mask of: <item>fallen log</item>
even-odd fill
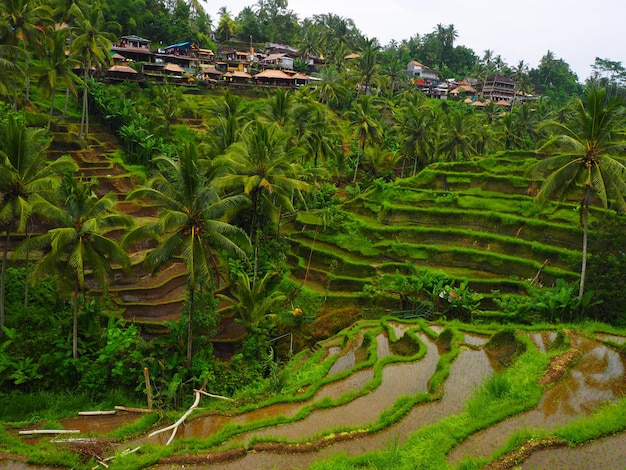
[[[173,424],[162,429],[152,432],[148,437],[150,438],[160,433],[172,430],[172,434],[166,443],[167,446],[172,442],[177,432],[178,428],[193,411],[195,409],[198,407],[200,401],[201,395],[205,395],[210,397],[223,399],[226,400],[232,400],[229,398],[218,395],[211,394],[205,391],[204,390],[207,382],[206,379],[204,385],[198,390],[194,390],[195,398],[194,402],[188,410],[182,415],[180,419]]]
[[[116,410],[107,410],[103,411],[84,411],[78,412],[79,417],[80,416],[95,416],[112,415],[116,414]]]
[[[139,413],[151,413],[154,411],[150,409],[136,408],[121,406],[114,406],[115,410],[130,412]]]
[[[25,430],[17,432],[19,435],[23,435],[44,434],[61,434],[78,433],[82,432],[79,430]]]

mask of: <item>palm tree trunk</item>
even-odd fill
[[[582,200],[583,206],[582,210],[583,234],[582,261],[581,272],[580,284],[579,289],[579,299],[583,300],[582,299],[584,294],[584,287],[586,274],[588,242],[588,224],[589,204],[590,190],[589,186],[587,186],[584,199]]]
[[[78,285],[76,285],[74,291],[74,295],[73,318],[73,330],[72,328],[73,341],[72,348],[73,358],[76,359],[78,358],[77,344],[78,328],[78,294],[79,292]]]
[[[10,238],[11,229],[12,223],[9,223],[9,225],[7,228],[7,232],[3,254],[2,260],[2,264],[0,278],[0,337],[4,334],[2,329],[5,325],[5,307],[6,277],[6,273],[8,253]]]
[[[57,89],[53,88],[51,94],[51,103],[49,113],[47,127],[49,131],[51,125],[54,109],[54,102],[55,98],[56,90]]]
[[[190,282],[189,291],[189,309],[188,318],[187,341],[187,351],[186,366],[188,369],[191,367],[192,355],[192,346],[193,330],[192,326],[193,318],[193,314],[195,306],[194,303],[194,295],[195,287],[193,282]]]

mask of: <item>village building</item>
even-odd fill
[[[484,82],[482,89],[482,94],[483,98],[498,101],[506,101],[510,103],[514,98],[515,94],[515,84],[513,79],[496,74],[487,77]]]
[[[111,46],[111,50],[114,54],[116,53],[124,57],[126,60],[138,62],[153,62],[154,58],[154,54],[150,49],[150,41],[134,35],[120,37],[119,44]]]

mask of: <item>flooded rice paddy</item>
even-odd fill
[[[402,446],[414,432],[448,417],[463,413],[470,398],[494,373],[493,351],[487,351],[488,335],[463,332],[463,341],[441,390],[430,390],[430,384],[442,356],[448,350],[414,324],[390,323],[384,329],[364,328],[350,337],[323,343],[322,361],[332,361],[322,385],[307,399],[300,402],[276,404],[233,416],[210,414],[192,419],[179,428],[176,439],[211,437],[231,423],[244,425],[282,416],[289,419],[306,408],[303,419],[234,435],[212,451],[230,448],[247,448],[254,442],[313,442],[320,437],[369,428],[402,398],[421,396],[405,415],[378,432],[359,434],[358,438],[332,441],[311,452],[287,452],[283,447],[260,452],[244,451],[239,458],[218,464],[220,469],[281,469],[306,468],[317,461],[330,458],[338,454],[357,455]],[[471,435],[448,453],[447,462],[452,469],[470,457],[489,457],[504,446],[513,434],[520,429],[553,430],[593,412],[602,404],[619,400],[626,396],[626,358],[610,345],[624,344],[623,338],[615,335],[597,335],[594,339],[573,333],[570,337],[571,347],[580,351],[580,357],[563,378],[546,386],[541,399],[535,408],[513,416]],[[534,452],[522,465],[523,469],[546,468],[622,468],[626,457],[626,432],[574,448],[550,448]],[[115,416],[71,418],[62,422],[64,429],[80,429],[83,433],[105,434],[137,417],[123,413]],[[416,361],[395,357],[383,366],[375,363],[389,357],[393,350],[389,335],[401,339],[411,328],[425,349]],[[549,352],[557,339],[557,333],[553,331],[527,333],[538,351]],[[31,467],[20,462],[0,461],[0,469],[22,470]],[[169,432],[141,442],[166,443]],[[444,329],[439,325],[432,325],[429,329],[439,335]],[[183,468],[165,462],[158,469]],[[184,468],[207,468],[186,463]]]

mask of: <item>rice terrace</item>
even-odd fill
[[[225,6],[212,19],[198,2],[7,0],[0,11],[0,469],[449,469],[623,469],[626,459],[626,93],[622,63],[598,57],[584,83],[549,49],[537,66],[507,64],[490,49],[481,56],[459,43],[454,25],[437,25],[434,31],[384,46],[360,32],[351,20],[329,13],[300,21],[284,0],[261,1],[234,16]]]

